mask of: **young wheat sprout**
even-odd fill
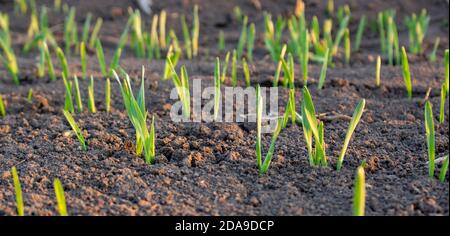
[[[17,208],[17,212],[18,216],[24,216],[24,206],[22,194],[21,185],[18,174],[17,173],[16,167],[13,166],[11,170],[12,174],[14,187],[15,191],[16,204]]]
[[[68,216],[68,215],[64,191],[61,181],[57,178],[55,179],[54,180],[54,189],[57,202],[58,211],[61,217],[62,216]]]
[[[381,57],[379,56],[377,57],[376,66],[376,74],[375,83],[376,87],[380,87],[381,83]]]
[[[364,169],[362,166],[358,167],[356,173],[354,190],[353,201],[353,215],[356,216],[364,216],[365,214],[365,200],[366,196],[365,183],[365,174]]]
[[[435,168],[435,133],[434,120],[431,102],[427,101],[425,107],[425,122],[426,136],[428,152],[429,174],[430,179],[434,176]]]
[[[2,118],[6,116],[5,105],[3,99],[3,98],[0,94],[0,118]]]
[[[449,155],[446,155],[446,156],[443,163],[441,167],[440,176],[439,174],[439,179],[441,183],[444,183],[446,175],[448,171],[449,159]]]
[[[408,60],[405,48],[403,46],[402,49],[402,69],[404,81],[408,96],[408,98],[412,99],[412,84],[411,77]]]
[[[77,137],[80,143],[81,147],[83,151],[87,151],[87,145],[84,137],[81,130],[76,123],[72,115],[68,111],[64,110],[63,109],[63,113],[66,118],[66,119]]]

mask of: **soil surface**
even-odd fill
[[[321,65],[310,63],[309,86],[318,113],[351,115],[360,98],[366,98],[366,109],[350,143],[342,170],[338,172],[334,169],[349,123],[347,119],[325,120],[325,138],[330,164],[328,168],[311,167],[308,162],[302,127],[290,125],[282,131],[276,145],[274,160],[266,176],[258,176],[255,155],[255,125],[251,123],[175,123],[170,120],[169,111],[174,101],[169,98],[174,83],[161,80],[164,64],[163,60],[149,61],[135,58],[129,47],[122,56],[121,65],[133,77],[139,77],[142,64],[146,67],[146,95],[148,112],[156,117],[156,165],[147,165],[143,159],[135,156],[134,145],[134,130],[125,112],[117,83],[112,81],[112,111],[106,114],[104,104],[104,82],[94,54],[89,55],[89,74],[95,75],[95,95],[98,112],[94,114],[85,111],[74,116],[87,139],[88,151],[82,151],[76,138],[61,111],[64,105],[64,86],[61,78],[52,83],[49,78],[36,78],[34,68],[38,55],[35,51],[27,55],[20,54],[21,86],[14,86],[4,67],[0,67],[0,93],[5,101],[7,116],[0,119],[0,215],[16,215],[14,191],[10,169],[16,165],[21,180],[26,215],[58,215],[52,180],[58,178],[63,182],[69,215],[351,215],[351,209],[355,169],[366,160],[367,215],[449,215],[449,182],[441,183],[435,178],[428,178],[423,102],[429,87],[429,99],[434,106],[434,115],[439,113],[440,87],[444,77],[443,52],[448,46],[448,5],[446,1],[419,0],[375,1],[350,0],[346,1],[335,1],[336,7],[348,3],[352,11],[351,32],[355,31],[361,15],[366,14],[372,19],[378,11],[389,8],[397,9],[401,45],[408,45],[408,34],[403,25],[403,16],[426,8],[431,16],[430,28],[425,41],[425,52],[429,53],[436,37],[442,38],[437,61],[431,64],[424,56],[409,56],[414,90],[412,101],[408,99],[404,88],[401,67],[382,65],[381,88],[374,87],[375,59],[380,52],[377,33],[366,30],[360,51],[353,53],[350,65],[344,65],[342,56],[336,57],[336,66],[329,69],[324,90],[316,90]],[[192,6],[196,3],[200,5],[201,33],[200,57],[190,61],[181,60],[179,64],[186,64],[191,79],[202,79],[205,85],[212,84],[214,57],[220,54],[217,49],[217,37],[219,30],[225,31],[227,51],[236,48],[241,26],[233,17],[233,7],[238,4],[251,21],[256,23],[258,35],[255,52],[255,62],[251,64],[252,84],[271,85],[275,67],[266,50],[262,39],[264,10],[276,15],[291,15],[296,1],[260,0],[262,8],[258,10],[253,3],[259,1],[155,0],[154,11],[168,10],[168,25],[174,28],[181,39],[179,16],[184,13],[191,19]],[[114,52],[115,46],[127,20],[127,9],[132,1],[72,1],[77,8],[77,25],[81,25],[88,11],[105,19],[100,35],[108,62]],[[12,2],[0,1],[0,11],[10,13],[14,47],[17,53],[25,42],[29,16],[14,15]],[[436,156],[441,157],[449,153],[449,112],[447,99],[444,124],[436,123]],[[315,14],[323,21],[326,1],[306,1],[306,13],[309,20]],[[62,41],[62,24],[65,17],[60,13],[50,13],[50,22],[58,39]],[[80,62],[77,56],[70,56],[68,60],[73,73],[80,73]],[[280,110],[284,110],[288,92],[280,88]],[[272,135],[263,135],[263,150],[267,150]],[[88,81],[81,81],[80,88],[86,96]],[[28,103],[26,97],[31,87],[34,94],[32,103]],[[298,88],[297,97],[300,102],[302,92]],[[243,77],[239,73],[240,85],[244,86]],[[55,63],[58,75],[60,72],[59,64]],[[53,1],[38,1],[50,5]],[[437,174],[442,165],[437,163]]]

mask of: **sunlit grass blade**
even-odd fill
[[[232,85],[234,88],[237,84],[237,66],[238,54],[236,50],[233,50],[232,59],[232,64],[231,81]]]
[[[433,112],[431,102],[427,101],[425,106],[425,110],[424,112],[425,116],[425,120],[426,136],[428,153],[429,175],[430,178],[434,176],[435,168],[435,130]]]
[[[164,10],[163,9],[160,13],[159,20],[159,44],[162,49],[166,49],[167,45],[166,40],[167,40],[166,35],[166,28],[167,16],[167,12]]]
[[[97,41],[98,35],[101,29],[103,23],[103,19],[101,18],[99,18],[96,20],[96,24],[95,24],[93,29],[91,33],[91,36],[89,42],[89,47],[93,49]]]
[[[431,62],[435,62],[436,61],[436,57],[437,51],[439,47],[440,41],[440,37],[437,37],[434,44],[432,52],[430,53],[428,57]]]
[[[222,68],[221,79],[222,84],[225,81],[227,73],[227,71],[229,63],[230,56],[230,52],[226,52],[228,53],[226,54],[224,64]]]
[[[402,69],[404,81],[408,96],[411,100],[412,96],[412,86],[411,75],[410,73],[408,60],[405,48],[403,46],[402,48]]]
[[[68,216],[67,208],[66,203],[64,191],[61,181],[57,178],[55,179],[54,180],[54,189],[57,202],[58,211],[61,217],[62,216]]]
[[[284,58],[287,50],[287,45],[284,45],[281,51],[281,53],[279,57],[280,59],[277,65],[277,67],[274,78],[273,85],[275,87],[279,86],[278,85],[279,80],[282,68],[282,63],[281,58]]]
[[[245,44],[247,40],[247,31],[248,17],[246,16],[244,16],[241,33],[238,43],[236,53],[237,51],[237,58],[242,58],[244,52],[245,46]]]
[[[105,84],[105,108],[107,113],[111,112],[110,111],[111,103],[111,98],[110,100],[111,94],[110,84],[110,80],[111,79],[107,78]]]
[[[214,120],[217,120],[218,118],[220,106],[221,96],[221,73],[220,68],[221,70],[220,64],[220,60],[221,59],[217,58],[216,59],[214,70],[214,86],[215,90],[214,95]]]
[[[15,196],[16,202],[17,212],[18,216],[24,216],[24,206],[22,192],[21,185],[18,174],[16,169],[17,168],[13,166],[11,170],[12,174],[15,192]]]
[[[376,64],[376,68],[375,85],[376,87],[380,87],[381,83],[381,58],[379,55],[377,58]]]
[[[357,170],[355,180],[354,190],[353,201],[353,216],[364,216],[365,214],[365,201],[366,197],[365,182],[365,175],[364,168],[361,166],[357,168]]]
[[[113,76],[113,71],[116,70],[119,65],[120,58],[122,54],[122,48],[120,47],[118,48],[117,48],[114,54],[112,59],[111,60],[108,76],[111,77]]]
[[[94,86],[94,80],[93,76],[91,76],[89,85],[88,86],[88,107],[90,112],[92,113],[96,113],[97,111],[95,103],[95,99],[94,95],[95,91]]]
[[[351,120],[345,137],[343,146],[338,159],[337,166],[337,170],[339,171],[342,167],[343,161],[349,144],[352,136],[356,127],[360,121],[361,118],[364,111],[365,105],[365,99],[362,99],[358,104],[354,112]]]
[[[344,33],[344,52],[345,62],[347,65],[350,64],[351,52],[351,45],[349,29],[347,28]]]
[[[449,156],[448,154],[445,158],[443,163],[441,167],[439,178],[440,182],[444,183],[445,182],[445,178],[448,171],[449,161]]]
[[[256,151],[257,167],[260,169],[262,166],[262,160],[261,141],[261,133],[262,113],[262,105],[263,107],[262,101],[262,97],[260,93],[260,87],[261,86],[257,85],[256,90],[256,123],[257,127],[256,136],[256,148],[255,146]]]
[[[5,104],[4,103],[3,98],[0,94],[0,118],[2,118],[6,116]]]
[[[250,72],[248,64],[245,58],[242,59],[243,71],[244,77],[247,88],[248,87],[251,85],[250,76]]]
[[[75,121],[72,115],[68,111],[64,110],[63,109],[63,113],[67,121],[71,127],[78,139],[80,143],[81,147],[83,151],[87,151],[87,147],[84,136],[83,135],[81,130]]]
[[[28,103],[32,104],[30,103],[32,103],[33,95],[33,90],[31,87],[28,91],[27,95],[27,99]]]
[[[92,14],[89,12],[86,16],[82,31],[81,41],[85,43],[87,43],[89,35],[90,27],[91,26]]]
[[[56,53],[62,68],[62,77],[66,79],[68,79],[70,74],[68,65],[67,60],[64,53],[61,48],[58,47],[56,50]]]
[[[184,14],[181,17],[181,23],[184,40],[184,45],[186,53],[188,59],[192,59],[192,53],[193,55],[192,48],[192,43],[188,27]]]
[[[75,99],[77,107],[78,112],[81,113],[83,110],[83,106],[81,98],[81,94],[80,92],[78,80],[77,76],[74,76],[75,95]]]
[[[441,87],[440,100],[440,106],[439,121],[442,125],[444,123],[445,113],[445,109],[446,95],[445,86],[444,83]]]
[[[222,52],[225,50],[225,38],[223,30],[222,29],[219,33],[218,40],[218,49],[221,53]]]
[[[45,60],[47,64],[47,69],[49,76],[52,81],[55,81],[56,79],[56,75],[53,64],[47,44],[44,42],[43,41],[43,46],[44,50]]]
[[[192,37],[192,53],[195,58],[198,54],[199,46],[200,24],[198,9],[199,8],[198,5],[195,5],[194,7],[193,18]]]
[[[253,23],[249,25],[251,26],[250,27],[248,31],[247,44],[247,57],[249,61],[249,62],[253,62],[253,54],[255,39],[256,30],[255,29],[255,24]]]
[[[97,40],[96,43],[96,52],[98,60],[98,61],[102,75],[102,76],[106,77],[108,75],[107,72],[106,66],[104,53],[102,45],[100,40]]]
[[[268,170],[272,160],[275,148],[276,141],[281,131],[282,125],[282,118],[279,118],[277,122],[276,128],[272,136],[270,146],[263,163],[260,169],[260,175],[262,175],[266,174]]]
[[[449,93],[449,61],[449,49],[447,49],[446,51],[445,49],[444,64],[444,79],[445,89],[448,96]]]
[[[86,79],[87,75],[87,69],[86,52],[86,46],[84,41],[82,41],[80,45],[80,55],[81,63],[82,75],[82,79]]]

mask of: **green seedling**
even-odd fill
[[[75,19],[75,11],[76,11],[75,7],[71,7],[68,15],[66,18],[64,25],[64,33],[65,49],[65,53],[69,55],[70,55],[71,51],[71,47],[76,45],[78,43],[77,40],[77,33],[78,35]]]
[[[192,51],[192,42],[189,31],[184,14],[181,17],[181,23],[184,40],[184,45],[186,53],[187,56],[189,60],[192,59],[193,52]]]
[[[435,133],[434,120],[431,102],[427,101],[425,107],[425,120],[426,136],[428,152],[429,176],[431,179],[434,175],[435,169]]]
[[[28,5],[26,0],[14,0],[14,8],[16,12],[19,11],[20,11],[21,14],[24,15],[27,13]]]
[[[264,40],[266,48],[269,51],[273,61],[276,63],[278,63],[280,59],[280,55],[282,52],[283,47],[282,40],[282,35],[284,30],[286,26],[286,20],[279,16],[275,24],[273,22],[270,15],[266,13],[264,15],[264,26],[265,24]]]
[[[96,22],[92,31],[91,34],[89,41],[89,46],[90,48],[94,48],[98,38],[98,35],[101,29],[103,23],[103,19],[101,18],[97,18]]]
[[[237,56],[238,58],[242,58],[244,52],[245,46],[247,39],[248,18],[249,17],[245,16],[244,17],[242,25],[242,28],[240,36],[237,47]]]
[[[87,75],[87,68],[86,51],[86,46],[84,41],[82,41],[80,45],[80,55],[81,63],[82,75],[82,79],[86,79]]]
[[[328,0],[327,3],[326,12],[329,17],[332,17],[334,14],[334,0]]]
[[[106,112],[109,113],[110,111],[111,103],[110,99],[111,95],[110,83],[110,79],[108,78],[107,77],[105,84],[105,104]]]
[[[387,57],[390,65],[395,65],[400,63],[400,58],[401,56],[398,37],[398,33],[397,26],[395,20],[395,14],[396,14],[394,10],[386,10],[378,13],[377,21],[379,34],[380,36],[380,41],[381,49],[383,56]]]
[[[214,89],[215,87],[214,94],[214,120],[217,120],[219,113],[220,109],[221,93],[221,74],[220,59],[218,58],[216,58],[215,66],[214,71]]]
[[[95,92],[94,85],[94,79],[92,75],[91,74],[90,82],[88,86],[88,107],[90,112],[92,113],[96,113],[97,109],[96,109],[94,93]]]
[[[65,103],[64,110],[69,111],[67,112],[73,113],[74,111],[73,103],[72,98],[72,85],[70,81],[68,81],[69,75],[69,70],[66,58],[62,49],[58,47],[56,50],[57,56],[59,60],[62,67],[62,77],[64,84],[66,92],[65,95]]]
[[[431,62],[435,62],[436,61],[436,57],[437,51],[439,47],[440,41],[440,37],[437,37],[434,44],[432,52],[430,53],[428,57]]]
[[[295,78],[294,61],[293,57],[291,53],[289,53],[288,56],[288,62],[285,61],[282,57],[281,60],[284,72],[285,80],[289,89],[289,99],[287,105],[287,107],[285,113],[285,118],[282,126],[285,127],[289,116],[291,117],[292,124],[294,125],[296,121],[296,117],[295,90],[295,84],[294,86]]]
[[[75,121],[72,115],[68,111],[64,110],[63,109],[63,113],[66,119],[77,137],[80,143],[81,147],[83,151],[87,151],[87,145],[84,137],[81,130]]]
[[[45,68],[46,64],[45,59],[45,53],[43,48],[41,47],[39,47],[39,61],[37,65],[37,76],[40,78],[44,77],[45,73]]]
[[[282,68],[282,63],[281,58],[284,58],[287,50],[287,45],[284,45],[279,56],[280,59],[278,63],[274,78],[273,85],[275,87],[279,86],[278,85],[279,80]]]
[[[425,9],[422,9],[421,13],[418,16],[414,13],[410,16],[405,17],[405,24],[407,27],[409,34],[409,49],[412,54],[422,53],[423,46],[422,48],[423,41],[428,30],[430,19]]]
[[[334,55],[338,52],[338,48],[341,42],[349,23],[350,18],[347,14],[340,22],[339,29],[337,32],[336,37],[333,44],[332,50],[332,54]]]
[[[90,12],[86,15],[86,18],[83,27],[82,32],[81,41],[85,43],[88,42],[89,33],[91,25],[92,15]]]
[[[324,57],[322,66],[319,79],[318,88],[320,90],[322,89],[325,82],[327,72],[328,64],[329,58],[328,60],[330,50],[327,48],[326,52]]]
[[[357,31],[355,39],[354,50],[355,51],[359,51],[363,34],[366,26],[367,18],[364,14],[360,19],[360,20]]]
[[[364,111],[365,105],[365,99],[363,99],[358,103],[357,107],[356,107],[349,125],[349,127],[345,137],[343,147],[340,153],[337,164],[337,169],[339,172],[342,167],[343,161],[349,144],[352,136],[356,127],[360,121],[361,118]]]
[[[174,64],[172,65],[176,67],[177,64],[181,55],[181,52],[179,51],[174,51],[174,47],[171,45],[168,50],[166,58],[165,67],[164,71],[163,80],[167,80],[167,79],[171,78],[171,72],[172,72],[169,65],[169,60]]]
[[[448,171],[449,161],[449,155],[447,155],[444,159],[444,161],[441,167],[441,169],[439,177],[440,182],[443,183],[445,182],[445,178]]]
[[[237,84],[237,66],[238,54],[236,50],[233,50],[232,59],[232,64],[231,81],[232,85],[234,88]]]
[[[270,165],[274,153],[275,145],[276,141],[281,131],[282,119],[279,119],[277,123],[276,128],[272,137],[268,152],[267,153],[264,160],[262,158],[261,132],[262,115],[263,105],[262,101],[262,97],[260,93],[260,86],[258,85],[256,89],[256,99],[257,128],[256,149],[256,153],[257,165],[259,170],[259,174],[262,175],[266,174]]]
[[[57,178],[55,178],[54,181],[54,189],[57,202],[58,211],[61,217],[62,216],[68,216],[67,208],[66,203],[64,191],[61,181]]]
[[[233,9],[233,12],[235,20],[236,20],[240,23],[242,22],[244,17],[241,9],[239,6],[235,6]]]
[[[42,46],[44,50],[45,60],[47,64],[47,69],[49,76],[52,82],[56,80],[56,75],[53,64],[47,44],[44,42],[43,41]]]
[[[113,71],[116,70],[119,65],[120,58],[122,54],[122,48],[120,47],[118,47],[115,52],[112,59],[110,64],[108,76],[111,77],[113,76]]]
[[[349,29],[347,28],[344,32],[344,50],[345,62],[347,65],[350,64],[351,50],[351,45]]]
[[[247,42],[247,57],[250,62],[253,62],[253,54],[255,39],[255,24],[253,23],[251,23],[248,31]]]
[[[200,24],[198,10],[198,5],[194,5],[193,18],[192,37],[192,53],[194,57],[197,57],[198,55],[199,43],[200,28]]]
[[[20,180],[17,172],[16,167],[12,167],[11,171],[12,173],[13,181],[15,192],[16,204],[17,208],[17,212],[18,216],[24,216],[24,206],[22,193]]]
[[[132,27],[131,28],[131,37],[134,44],[135,53],[137,57],[141,58],[145,56],[145,44],[144,37],[142,32],[143,24],[141,16],[139,10],[135,10],[131,17],[130,15],[131,23]],[[155,21],[155,25],[158,22],[156,21]],[[156,37],[156,43],[158,39]],[[157,24],[155,28],[156,31],[156,28]]]
[[[248,64],[245,58],[242,59],[243,71],[245,82],[247,87],[249,87],[251,83],[250,78],[250,72]]]
[[[336,18],[338,22],[342,22],[344,19],[344,18],[348,16],[349,17],[351,16],[351,12],[350,8],[348,4],[343,5],[345,6],[339,6],[337,11]]]
[[[96,45],[96,52],[98,60],[98,61],[102,75],[103,76],[105,77],[108,76],[105,60],[103,48],[100,40],[97,40]]]
[[[376,66],[376,70],[375,83],[376,87],[380,87],[381,83],[381,57],[379,56],[377,56]]]
[[[447,49],[446,51],[445,49],[444,64],[444,81],[446,93],[448,96],[449,92],[449,49]]]
[[[403,46],[402,49],[402,67],[403,77],[404,81],[408,96],[411,100],[412,96],[412,86],[411,75],[410,73],[408,60],[405,48]]]
[[[144,152],[145,160],[147,164],[153,164],[155,155],[155,135],[154,118],[153,116],[150,131],[147,127],[147,123],[146,122],[148,113],[146,109],[145,98],[145,87],[144,83],[145,73],[145,67],[142,67],[142,72],[141,85],[136,99],[133,93],[131,86],[130,77],[125,72],[125,77],[122,84],[119,77],[115,71],[113,72],[118,83],[119,83],[124,103],[128,116],[136,131],[136,155],[138,156],[142,155],[143,150]]]
[[[61,0],[54,0],[54,9],[57,13],[58,12],[61,10]]]
[[[442,125],[444,122],[445,115],[445,111],[446,93],[445,86],[444,83],[441,87],[440,100],[440,108],[439,121]]]
[[[33,98],[33,90],[31,87],[28,91],[27,95],[27,99],[28,103],[30,103],[31,105]]]
[[[16,56],[10,43],[11,41],[10,35],[8,31],[3,31],[7,33],[3,37],[0,33],[0,47],[3,51],[5,58],[0,54],[0,60],[3,64],[5,68],[6,68],[12,79],[15,84],[18,85],[20,84],[18,76],[19,74],[19,69]]]
[[[323,122],[319,122],[316,118],[316,114],[313,102],[309,91],[305,85],[303,92],[303,97],[304,97],[301,108],[302,113],[302,118],[303,128],[305,140],[307,144],[308,149],[308,153],[310,165],[316,166],[320,165],[323,166],[327,166],[327,158],[325,152],[325,143],[323,138],[324,134],[324,126]],[[313,137],[315,142],[315,149],[313,149]]]
[[[167,44],[166,39],[167,41],[166,34],[166,28],[167,16],[167,12],[164,10],[163,9],[160,13],[159,18],[159,44],[162,49],[166,49],[167,48]]]
[[[6,116],[5,104],[4,103],[3,98],[0,94],[0,118],[2,118]]]
[[[223,52],[225,49],[225,38],[223,30],[222,29],[219,33],[218,40],[218,48],[219,52]]]
[[[225,57],[225,61],[222,69],[221,78],[221,82],[223,83],[225,81],[227,73],[228,65],[229,64],[230,52],[227,52],[226,56]]]
[[[365,174],[364,169],[361,165],[359,168],[358,166],[356,173],[354,190],[353,201],[353,216],[364,216],[365,214],[365,200],[366,196],[365,183]]]
[[[171,77],[174,84],[176,88],[183,107],[183,113],[185,117],[186,118],[190,118],[190,98],[189,79],[186,68],[185,66],[182,66],[180,75],[177,73],[172,63],[169,58],[167,61],[171,70]]]
[[[78,112],[81,113],[83,110],[83,106],[81,98],[81,92],[80,94],[79,84],[77,76],[74,76],[74,80],[75,94],[75,99],[77,107]]]

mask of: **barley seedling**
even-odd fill
[[[248,31],[247,44],[247,57],[250,62],[253,62],[253,54],[255,39],[255,24],[253,23],[251,23]]]
[[[200,24],[198,10],[198,5],[196,5],[194,6],[193,17],[192,38],[192,51],[193,57],[196,57],[198,54],[199,44]]]
[[[233,50],[232,59],[232,66],[231,79],[232,85],[234,88],[237,84],[237,62],[238,54],[236,50]]]
[[[64,190],[61,181],[57,178],[55,178],[54,181],[54,189],[57,202],[58,211],[61,217],[62,216],[68,216],[67,208],[66,206],[66,202],[64,194]]]
[[[58,47],[56,50],[57,56],[59,60],[62,67],[62,77],[66,92],[65,93],[65,101],[64,110],[69,111],[67,112],[73,113],[74,111],[73,103],[72,98],[72,86],[70,81],[68,81],[69,75],[69,70],[66,58],[62,49]]]
[[[78,80],[77,76],[74,76],[74,80],[75,94],[75,99],[77,107],[78,112],[81,113],[83,110],[83,106],[81,98],[81,94],[80,92]]]
[[[6,116],[5,105],[4,100],[3,102],[3,98],[0,94],[0,118],[2,118]]]
[[[247,87],[249,87],[251,83],[250,78],[250,72],[248,64],[245,58],[242,59],[243,71],[245,82]]]
[[[169,57],[167,61],[171,72],[171,77],[174,84],[176,88],[183,107],[183,113],[185,117],[186,118],[190,118],[190,100],[189,79],[186,68],[185,66],[182,66],[180,75],[177,73]]]
[[[14,0],[14,8],[16,12],[20,11],[21,14],[25,15],[27,13],[28,5],[26,0]]]
[[[239,6],[235,6],[233,9],[234,18],[240,23],[242,23],[244,17],[241,9]]]
[[[439,178],[440,182],[443,183],[444,183],[446,175],[448,171],[449,161],[449,155],[447,155],[444,159],[444,161],[441,167]]]
[[[230,52],[227,52],[222,70],[221,77],[221,82],[223,83],[225,81],[228,67],[230,55]]]
[[[170,78],[171,76],[171,72],[172,72],[169,65],[169,60],[171,61],[174,67],[176,67],[177,64],[181,54],[180,51],[174,51],[173,46],[171,45],[168,50],[166,58],[165,67],[164,71],[163,80],[166,80]]]
[[[163,10],[160,12],[159,21],[159,44],[162,49],[166,49],[167,45],[166,30],[167,14],[165,10]]]
[[[94,93],[95,93],[94,84],[94,79],[92,75],[91,74],[90,82],[88,86],[88,107],[90,112],[92,113],[96,113],[97,109],[96,109]]]
[[[310,39],[311,42],[314,47],[316,47],[319,43],[320,45],[320,24],[318,19],[317,16],[314,15],[311,22]]]
[[[54,9],[57,13],[58,12],[61,10],[61,0],[54,0]]]
[[[325,54],[324,59],[323,57],[323,62],[320,74],[318,86],[318,89],[321,90],[325,82],[327,72],[328,64],[329,59],[328,59],[330,51],[327,47]]]
[[[123,79],[123,85],[115,71],[113,72],[116,79],[120,86],[125,108],[127,112],[128,116],[136,131],[136,155],[140,156],[144,150],[145,159],[147,164],[153,164],[155,155],[155,135],[154,118],[153,116],[150,131],[147,127],[147,123],[146,122],[148,113],[146,109],[145,98],[145,87],[144,85],[145,67],[142,67],[142,72],[141,85],[136,99],[133,93],[131,86],[130,77],[125,72],[125,79]]]
[[[404,81],[408,96],[411,100],[412,96],[412,86],[411,75],[410,73],[408,60],[405,48],[403,46],[402,48],[402,68]]]
[[[17,211],[18,216],[24,216],[24,206],[22,194],[21,185],[18,174],[16,169],[17,168],[13,166],[11,170],[13,179],[13,181],[15,192],[16,203]]]
[[[158,40],[159,40],[157,31],[158,21],[158,15],[154,15],[152,19],[150,36],[147,34],[146,38],[147,47],[147,51],[148,55],[147,56],[149,61],[150,61],[154,58],[159,59],[160,57],[160,46]]]
[[[377,56],[376,67],[376,72],[375,85],[378,87],[380,87],[381,83],[381,57],[379,56]]]
[[[33,90],[31,87],[28,91],[27,96],[27,102],[31,104],[33,99]]]
[[[75,121],[72,115],[68,111],[64,110],[63,109],[63,113],[67,121],[71,127],[78,139],[80,143],[81,147],[83,151],[87,151],[87,145],[84,137],[81,130]]]
[[[70,74],[68,65],[67,60],[64,53],[61,48],[57,48],[56,51],[56,53],[62,68],[62,77],[66,79],[68,79]]]
[[[353,216],[364,216],[365,214],[365,200],[366,196],[365,183],[365,175],[364,168],[360,165],[357,169],[355,180],[354,192],[353,199]]]
[[[145,43],[143,35],[142,30],[143,25],[141,16],[139,10],[135,10],[134,13],[130,17],[132,26],[131,30],[132,40],[134,42],[135,52],[136,56],[140,58],[145,56]],[[157,21],[154,23],[157,24]]]
[[[82,75],[82,79],[86,79],[87,75],[87,69],[86,52],[86,46],[84,41],[82,41],[80,45],[80,55],[81,63]]]
[[[281,60],[283,68],[286,82],[289,87],[289,99],[287,105],[285,118],[282,126],[285,127],[288,118],[291,117],[292,124],[294,125],[296,121],[296,115],[295,94],[295,84],[294,86],[295,79],[294,60],[292,54],[288,53],[288,62],[285,61],[283,57]]]
[[[181,17],[181,23],[184,40],[184,45],[186,53],[187,56],[189,60],[192,59],[192,43],[188,27],[184,14]]]
[[[29,26],[27,30],[27,37],[28,39],[32,39],[35,35],[39,34],[39,22],[37,14],[32,12],[30,16],[30,22]]]
[[[45,60],[47,64],[47,70],[50,77],[51,81],[55,81],[56,79],[56,75],[53,64],[47,44],[44,42],[43,41],[42,46],[44,50]]]
[[[445,110],[446,94],[445,86],[444,83],[441,87],[440,102],[440,108],[439,121],[442,125],[444,122]]]
[[[427,101],[425,107],[425,120],[426,136],[428,152],[429,166],[429,176],[430,178],[434,176],[435,166],[435,133],[434,120],[431,102]]]
[[[287,45],[284,45],[279,56],[280,59],[278,63],[274,78],[273,85],[275,87],[279,86],[278,85],[279,80],[282,68],[282,63],[281,58],[284,58],[287,50]]]
[[[70,55],[71,51],[71,47],[76,45],[78,43],[77,40],[77,33],[78,35],[75,19],[75,7],[71,7],[70,11],[65,21],[64,28],[64,32],[65,52],[66,54]]]
[[[344,19],[344,18],[348,16],[349,18],[351,15],[351,13],[349,5],[345,4],[347,5],[341,6],[339,6],[337,11],[336,18],[338,22],[342,22]]]
[[[354,50],[355,51],[359,51],[363,34],[365,29],[367,20],[365,15],[363,15],[360,20],[357,31],[355,39]]]
[[[282,51],[283,44],[282,43],[282,36],[284,29],[286,26],[286,22],[282,17],[278,17],[275,26],[271,18],[271,15],[270,15],[266,13],[264,15],[264,23],[265,27],[264,38],[266,49],[269,51],[273,61],[277,63],[278,61],[279,63],[279,57]]]
[[[350,18],[347,14],[340,22],[339,30],[337,32],[336,37],[333,44],[332,50],[332,54],[335,55],[337,52],[342,39],[344,37],[345,31],[347,28]]]
[[[89,12],[86,16],[82,30],[82,32],[81,41],[85,43],[88,41],[89,33],[91,25],[92,16],[93,15]]]
[[[247,40],[247,31],[248,25],[247,27],[248,21],[248,17],[246,16],[244,16],[243,20],[241,33],[240,36],[237,47],[237,56],[238,58],[242,58],[244,51],[245,48],[245,44]]]
[[[414,13],[410,16],[405,17],[405,25],[407,26],[409,34],[409,49],[412,54],[417,54],[422,52],[422,46],[424,38],[428,30],[428,27],[430,19],[425,9],[422,9],[422,10],[419,16],[418,16]]]
[[[106,112],[109,113],[110,111],[111,104],[110,100],[111,94],[110,89],[111,91],[110,86],[110,80],[111,79],[107,78],[105,84],[105,104]]]
[[[348,65],[350,63],[351,51],[351,47],[350,36],[349,29],[347,28],[344,33],[344,47],[345,63]]]
[[[217,120],[219,113],[221,97],[221,74],[220,59],[218,58],[216,58],[215,66],[214,71],[214,88],[215,86],[214,95],[214,120]]]
[[[447,49],[446,51],[445,49],[444,64],[444,81],[446,93],[448,96],[449,92],[449,49]]]
[[[306,143],[307,143],[309,160],[310,164],[316,166],[318,165],[327,166],[327,158],[325,152],[325,143],[323,138],[324,134],[324,126],[323,122],[318,122],[316,118],[316,114],[313,102],[311,96],[307,87],[304,87],[303,92],[303,97],[304,97],[301,108],[302,119],[304,135]],[[313,137],[315,141],[315,149],[313,149]]]
[[[45,73],[45,65],[46,67],[45,58],[45,53],[43,48],[41,47],[39,47],[39,61],[37,65],[37,76],[40,78],[44,77]]]
[[[98,61],[102,75],[102,76],[106,77],[108,74],[107,72],[105,60],[103,48],[100,40],[98,39],[96,43],[96,52],[98,60]]]
[[[387,57],[390,65],[399,64],[401,55],[400,50],[398,38],[398,34],[397,27],[395,21],[395,10],[386,10],[386,11],[378,13],[378,19],[377,17],[378,25],[378,29],[380,37],[380,42],[382,54]]]
[[[435,62],[436,61],[436,57],[437,51],[439,47],[440,42],[440,38],[438,37],[437,37],[434,44],[432,52],[430,53],[428,57],[431,62]]]
[[[262,114],[263,104],[262,97],[260,93],[260,86],[258,85],[256,89],[256,106],[257,122],[257,126],[256,149],[256,153],[257,165],[259,169],[259,174],[262,175],[266,174],[270,165],[274,152],[275,144],[281,130],[282,119],[278,119],[277,125],[273,135],[271,141],[269,148],[264,160],[262,160],[261,133]]]
[[[337,164],[337,169],[339,172],[342,167],[343,161],[349,144],[352,136],[356,127],[360,121],[361,118],[364,111],[365,105],[365,99],[362,99],[358,104],[354,112],[347,131],[344,141],[343,147],[340,153]]]
[[[1,33],[0,36],[0,47],[3,51],[4,54],[6,58],[4,58],[0,53],[0,60],[3,64],[5,68],[6,68],[12,79],[15,84],[18,85],[20,84],[18,76],[19,72],[19,69],[16,56],[10,44],[11,41],[9,31],[4,30],[5,34],[4,37]]]
[[[225,49],[225,38],[223,30],[222,29],[219,33],[218,40],[218,48],[219,52],[223,52]]]
[[[328,0],[327,3],[326,12],[329,17],[333,16],[334,12],[334,0]]]
[[[89,41],[89,46],[90,48],[94,48],[98,38],[98,35],[101,29],[103,23],[103,19],[101,18],[97,18],[96,22],[92,31],[91,34]]]

